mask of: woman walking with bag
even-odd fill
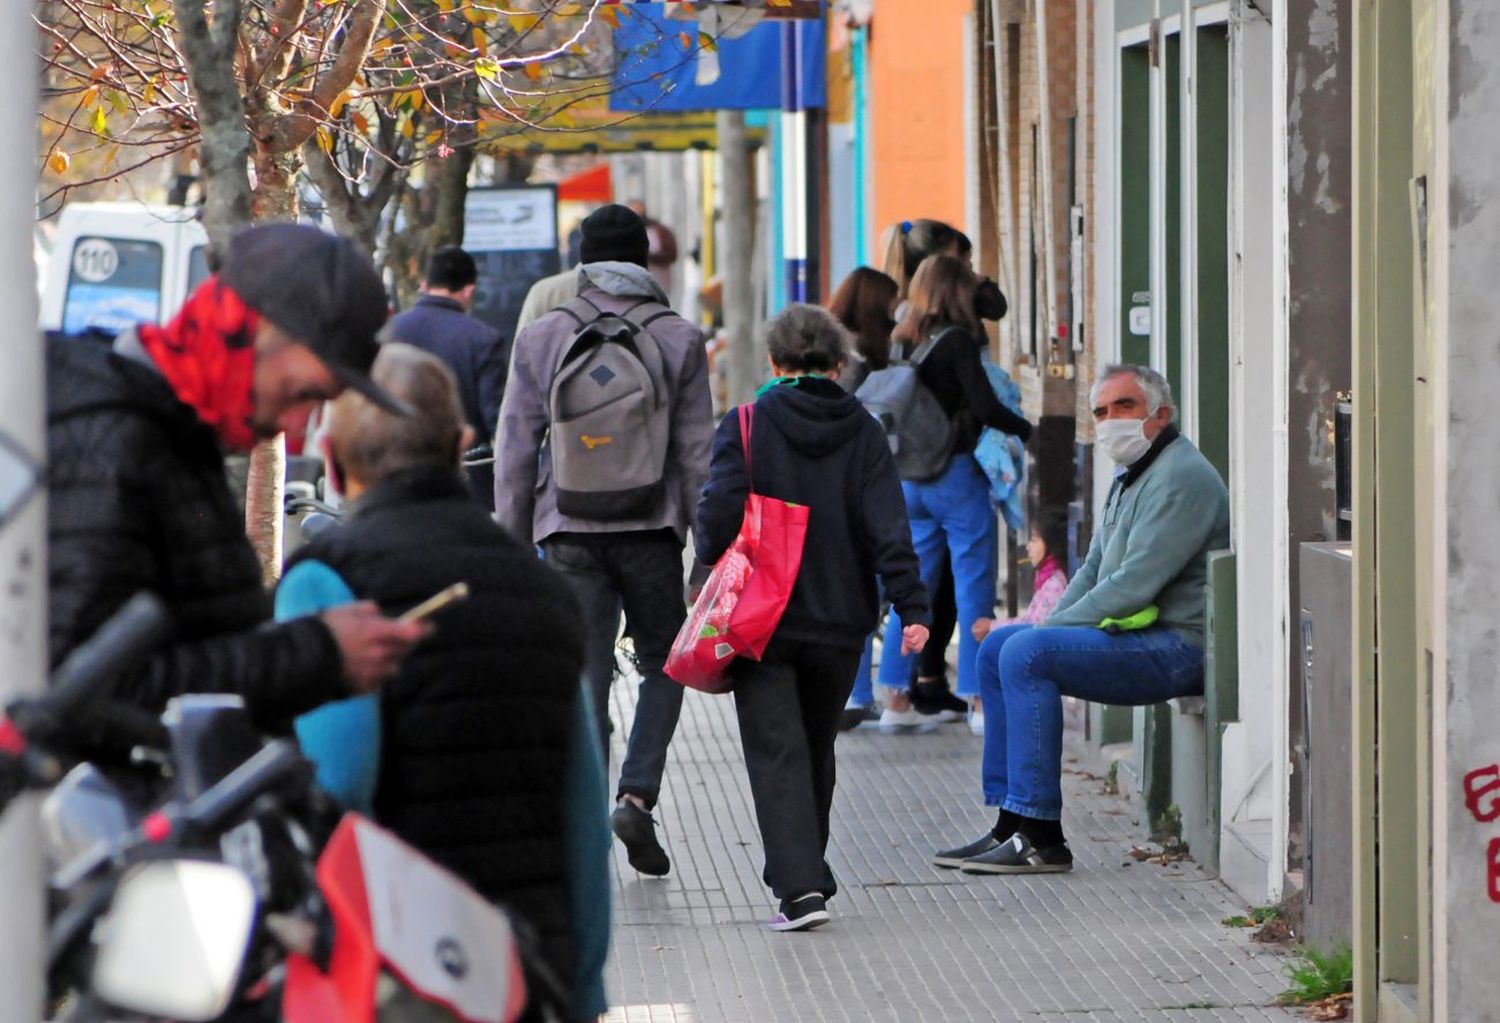
[[[887,642],[911,654],[926,643],[928,603],[905,519],[889,512],[901,502],[901,484],[883,431],[856,400],[830,379],[845,359],[844,331],[826,311],[793,304],[763,328],[773,375],[751,408],[723,419],[715,437],[709,480],[697,510],[695,534],[699,562],[712,565],[726,552],[740,530],[746,498],[751,492],[808,507],[809,515],[801,566],[787,606],[760,661],[739,659],[731,667],[738,721],[766,860],[764,875],[781,907],[769,926],[776,930],[803,930],[827,922],[826,902],[838,889],[825,855],[835,777],[834,744],[865,639],[878,617],[877,575],[899,619]]]

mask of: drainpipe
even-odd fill
[[[22,69],[14,84],[18,90],[0,110],[8,145],[0,148],[0,180],[7,183],[0,195],[0,275],[8,300],[1,311],[5,336],[17,340],[9,346],[5,372],[0,373],[0,567],[4,574],[0,603],[0,704],[42,691],[46,668],[46,517],[39,470],[44,450],[44,383],[43,348],[37,341],[36,270],[32,248],[34,221],[33,195],[36,82],[29,4],[5,4],[0,19],[0,66]],[[33,1023],[43,1017],[44,887],[37,806],[33,796],[16,799],[0,819],[0,890],[6,894],[0,923],[0,1023]]]
[[[802,35],[795,20],[786,20],[781,23],[781,78],[782,104],[780,137],[782,169],[781,173],[784,275],[787,302],[807,302],[809,294],[808,268],[807,119],[801,101]]]
[[[854,192],[852,229],[857,251],[856,264],[865,263],[869,256],[871,240],[868,227],[867,162],[868,132],[867,111],[868,95],[868,27],[861,25],[854,30],[852,36],[853,116],[853,142],[854,152],[852,185]]]

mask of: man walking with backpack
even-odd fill
[[[671,861],[656,839],[651,812],[658,798],[667,750],[679,717],[683,690],[661,671],[684,617],[683,552],[689,522],[706,478],[714,423],[702,333],[667,307],[667,299],[647,268],[649,242],[644,221],[626,207],[610,204],[584,219],[578,297],[532,323],[516,337],[509,384],[500,411],[495,486],[497,520],[516,536],[539,544],[546,561],[572,584],[585,614],[585,666],[603,743],[608,741],[608,697],[614,669],[616,607],[622,607],[642,680],[611,822],[635,869],[656,876],[668,874]]]

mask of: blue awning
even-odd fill
[[[660,5],[640,6],[622,20],[615,34],[615,48],[621,58],[609,107],[616,111],[699,111],[723,109],[774,109],[782,107],[781,81],[783,32],[798,32],[800,51],[799,97],[803,108],[823,108],[826,103],[825,62],[825,30],[823,20],[765,20],[739,38],[718,40],[716,54],[721,71],[715,82],[705,85],[696,84],[698,60],[702,57],[695,24],[670,18]]]

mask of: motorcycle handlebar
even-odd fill
[[[88,702],[103,681],[138,664],[148,653],[167,638],[171,629],[171,617],[164,604],[153,593],[141,592],[130,599],[86,641],[74,650],[52,674],[48,694],[43,700],[49,710],[61,716]]]

